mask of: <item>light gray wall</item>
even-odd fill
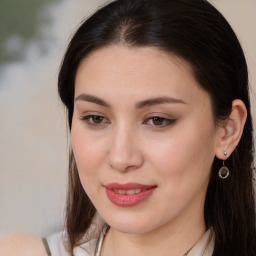
[[[9,63],[1,73],[0,86],[0,173],[0,235],[19,231],[33,233],[40,236],[49,234],[58,230],[62,224],[65,199],[66,183],[68,142],[63,109],[57,97],[56,86],[57,72],[61,57],[72,32],[83,17],[91,13],[93,9],[105,1],[85,0],[66,0],[53,5],[44,11],[53,18],[52,26],[38,28],[44,31],[48,42],[48,51],[42,55],[39,51],[35,42],[28,45],[24,54],[24,60],[13,63]],[[253,108],[256,109],[256,25],[256,0],[212,0],[211,2],[221,11],[231,24],[239,37],[247,56],[249,67],[252,90]],[[256,120],[256,114],[254,110],[254,125]]]
[[[0,208],[0,235],[19,231],[32,233],[40,235],[45,235],[60,229],[62,223],[65,198],[67,171],[67,133],[63,108],[57,96],[57,73],[62,56],[71,34],[78,25],[83,17],[91,13],[98,5],[104,2],[100,0],[64,0],[53,4],[42,10],[41,15],[49,18],[52,22],[38,27],[38,32],[44,36],[44,43],[33,40],[23,49],[24,60],[6,64],[0,74]],[[20,42],[15,35],[9,42],[8,47],[20,47]]]

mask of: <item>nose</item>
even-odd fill
[[[144,160],[140,145],[138,143],[138,136],[136,136],[136,133],[126,127],[122,128],[118,128],[112,136],[112,140],[110,144],[109,154],[108,158],[108,162],[112,169],[125,173],[131,170],[135,170],[139,168],[143,165]]]

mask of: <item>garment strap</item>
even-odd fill
[[[105,224],[99,238],[98,242],[96,246],[96,256],[100,256],[101,252],[101,250],[104,238],[109,229],[109,226]]]
[[[51,252],[46,238],[43,237],[42,240],[43,243],[48,256],[51,256]]]

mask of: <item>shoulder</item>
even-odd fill
[[[69,254],[67,249],[68,247],[68,239],[66,230],[61,232],[57,233],[51,235],[47,237],[47,242],[52,255],[53,256],[61,255],[62,256],[68,256]],[[73,252],[74,256],[90,256],[94,255],[94,253],[96,246],[96,239],[91,239],[88,241],[80,241],[78,246],[74,247]]]
[[[19,234],[14,234],[6,236],[0,239],[0,255],[9,256],[35,256],[33,255],[42,256],[47,256],[44,245],[43,244],[41,238],[39,238],[35,236],[30,234],[26,234],[18,233]]]

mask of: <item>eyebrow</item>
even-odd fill
[[[183,104],[187,104],[187,103],[180,99],[178,99],[170,97],[165,96],[163,97],[158,97],[149,99],[139,102],[135,105],[138,109],[151,106],[162,104],[179,103]]]
[[[93,103],[106,107],[110,108],[110,104],[107,103],[107,102],[102,99],[95,96],[90,95],[86,94],[81,94],[77,97],[76,97],[75,101],[85,101]]]
[[[182,104],[187,104],[185,101],[171,97],[163,96],[165,97],[158,97],[152,98],[145,100],[139,102],[135,104],[135,106],[137,109],[141,109],[142,108],[156,105],[165,104],[177,103]],[[104,100],[98,97],[91,95],[85,94],[81,94],[75,98],[75,101],[85,101],[93,103],[106,107],[111,108],[111,105]]]

